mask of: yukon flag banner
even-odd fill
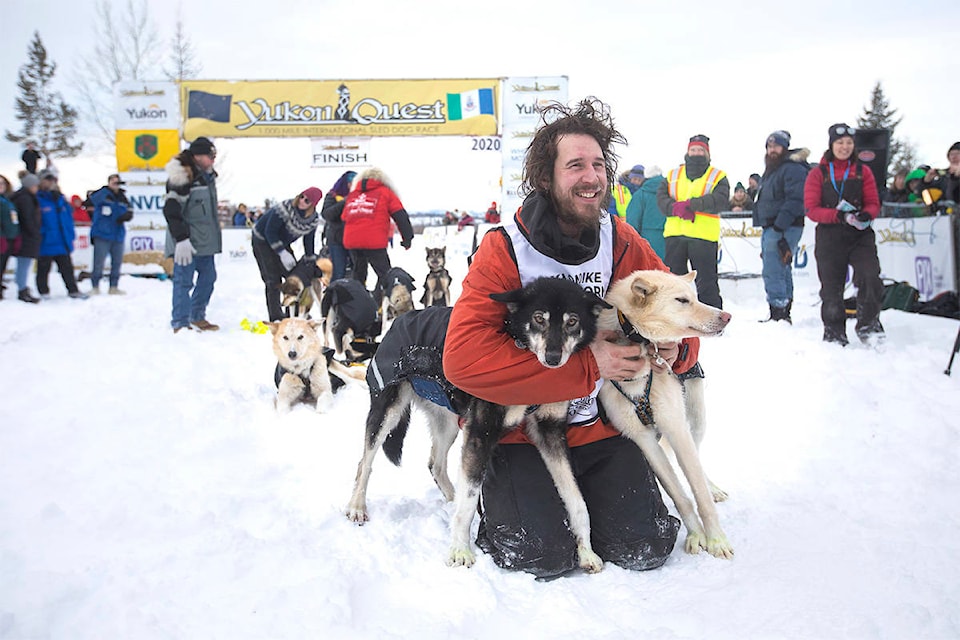
[[[498,125],[500,80],[496,78],[473,79],[214,81],[185,80],[180,83],[183,138],[189,142],[202,135],[216,139],[227,137],[304,137],[329,139],[386,136],[486,136],[497,135]]]
[[[449,120],[456,121],[483,115],[494,115],[494,90],[489,88],[482,88],[461,93],[447,94],[448,112]]]

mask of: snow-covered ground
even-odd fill
[[[482,553],[471,570],[445,566],[451,505],[443,501],[426,468],[428,437],[420,417],[414,417],[400,469],[377,457],[368,495],[371,521],[360,528],[343,517],[361,450],[368,394],[357,385],[338,393],[333,411],[320,416],[304,405],[284,417],[275,413],[271,337],[243,330],[240,321],[264,317],[262,289],[254,263],[223,260],[208,318],[223,325],[219,333],[170,332],[170,282],[126,276],[120,282],[129,295],[69,300],[56,272],[51,275],[53,299],[32,306],[12,299],[12,283],[0,305],[2,381],[0,409],[0,638],[139,639],[168,638],[604,638],[960,638],[960,519],[958,515],[960,374],[944,376],[958,322],[888,310],[881,315],[889,336],[883,352],[852,344],[846,349],[822,343],[815,278],[798,281],[793,325],[756,322],[767,314],[760,279],[720,282],[725,305],[734,318],[727,332],[702,346],[710,424],[702,452],[710,476],[732,496],[718,511],[737,554],[733,561],[684,554],[681,540],[665,567],[639,574],[608,564],[599,575],[576,574],[547,583],[499,569]],[[411,251],[393,250],[391,258],[421,281],[426,271],[420,236]],[[457,254],[449,264],[459,284],[466,262]],[[455,479],[459,445],[450,454]]]

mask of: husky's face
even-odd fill
[[[561,278],[539,278],[525,288],[489,296],[494,300],[506,303],[509,311],[506,323],[507,332],[521,344],[534,353],[544,367],[555,368],[565,365],[572,354],[586,346],[594,339],[597,329],[597,315],[608,305],[594,294],[585,290],[574,282]]]
[[[322,353],[322,345],[313,322],[298,318],[289,318],[268,324],[273,335],[273,351],[284,369],[291,370],[299,369],[305,364],[311,363]]]
[[[445,247],[440,248],[426,248],[426,259],[428,267],[431,271],[435,271],[445,267]]]
[[[298,301],[304,290],[304,284],[298,276],[291,275],[286,277],[280,286],[281,298],[281,306],[286,307],[291,306]]]
[[[680,276],[660,271],[637,271],[612,285],[606,299],[621,311],[638,332],[653,342],[678,341],[684,338],[720,335],[731,319],[731,314],[698,301],[695,285],[696,271]]]

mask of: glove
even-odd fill
[[[861,211],[856,213],[856,217],[859,221],[864,222],[872,222],[872,217],[866,212]]]
[[[410,249],[412,245],[412,238],[408,240],[401,240],[401,246],[405,249]]]
[[[845,215],[844,221],[849,225],[859,230],[865,230],[871,226],[872,219],[868,216],[868,221],[862,221],[857,213],[850,212]]]
[[[284,268],[287,272],[291,271],[297,264],[296,260],[290,251],[284,250],[278,254],[281,262]]]
[[[777,244],[777,248],[782,264],[788,264],[793,260],[793,255],[789,245],[785,238],[780,238]]]
[[[197,253],[189,238],[176,242],[174,254],[174,263],[181,266],[188,266],[193,260],[193,255]]]
[[[689,201],[681,201],[679,202],[675,202],[672,206],[672,215],[691,222],[695,221],[695,213],[690,208]]]

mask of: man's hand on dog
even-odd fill
[[[651,367],[657,372],[669,371],[679,355],[679,342],[659,343],[657,351],[650,350],[653,357],[643,357],[647,352],[647,348],[639,344],[621,345],[615,343],[621,336],[616,331],[600,331],[590,346],[602,378],[613,380],[628,380],[637,377]]]

